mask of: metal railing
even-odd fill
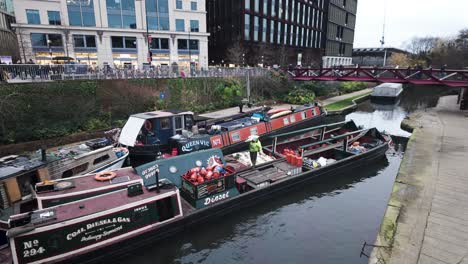
[[[269,74],[269,70],[264,68],[236,68],[210,67],[207,69],[197,69],[197,70],[175,65],[169,66],[146,67],[142,69],[128,68],[97,67],[93,68],[85,64],[46,65],[26,64],[14,64],[6,65],[0,64],[0,81],[9,83],[26,82],[37,82],[63,80],[86,80],[109,79],[136,79],[155,78],[214,77],[239,77],[246,76],[248,71],[250,76],[265,76]]]

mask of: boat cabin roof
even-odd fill
[[[116,174],[115,178],[109,181],[96,181],[94,178],[95,174],[84,175],[72,177],[55,181],[56,183],[64,182],[68,182],[72,183],[73,188],[68,188],[61,190],[54,191],[41,193],[37,193],[36,196],[39,198],[43,197],[45,198],[49,197],[76,193],[88,191],[91,192],[97,189],[104,189],[120,183],[128,183],[137,180],[141,181],[141,177],[137,174],[133,168],[129,167],[117,170],[113,170]]]
[[[30,159],[29,157],[23,156],[11,155],[0,158],[0,180],[6,179],[12,177],[34,170],[45,165],[45,163],[39,159]]]
[[[167,110],[163,111],[156,111],[141,113],[135,114],[130,116],[133,117],[138,118],[146,120],[150,119],[166,117],[184,115],[193,115],[194,113],[190,111],[170,110]]]
[[[37,221],[31,223],[36,227],[49,225],[93,214],[107,211],[107,210],[135,203],[157,196],[165,195],[170,192],[174,192],[178,189],[173,185],[171,186],[165,186],[164,188],[160,188],[160,193],[158,193],[154,190],[148,190],[143,187],[143,194],[132,196],[128,196],[128,192],[127,189],[120,190],[86,199],[41,210],[35,211],[30,219],[37,219]],[[54,217],[48,218],[46,213],[50,211],[54,211]]]

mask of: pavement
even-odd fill
[[[375,247],[369,260],[370,264],[380,263],[405,264],[468,264],[468,166],[464,163],[468,161],[468,111],[459,111],[457,103],[457,96],[448,96],[440,98],[437,107],[426,111],[413,113],[404,121],[405,125],[414,128],[413,134],[410,140],[397,176],[384,218],[375,244],[382,247]]]
[[[326,99],[322,101],[322,105],[326,105],[324,106],[340,101],[345,100],[352,97],[363,95],[370,93],[373,91],[373,88],[369,88],[362,90],[351,93],[333,97]]]
[[[201,114],[197,116],[208,118],[223,118],[234,115],[239,113],[239,107],[232,107],[212,112]],[[329,98],[321,101],[322,105],[326,105],[343,100],[353,97],[366,94],[372,92],[372,88],[365,89],[355,92],[334,97]],[[274,109],[283,108],[289,109],[292,105],[292,107],[296,107],[299,105],[291,104],[277,104],[273,105],[268,105]],[[246,105],[243,109],[243,111],[247,111],[260,110],[262,106],[258,106],[250,108],[249,109]]]

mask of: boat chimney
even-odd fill
[[[44,162],[48,161],[47,160],[46,154],[46,150],[45,148],[41,148],[40,150],[41,154],[41,160]]]

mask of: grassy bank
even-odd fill
[[[338,111],[350,106],[353,106],[354,104],[353,100],[355,100],[355,99],[369,95],[371,93],[366,93],[368,94],[364,94],[351,97],[350,98],[327,105],[325,105],[325,108],[329,111]]]

